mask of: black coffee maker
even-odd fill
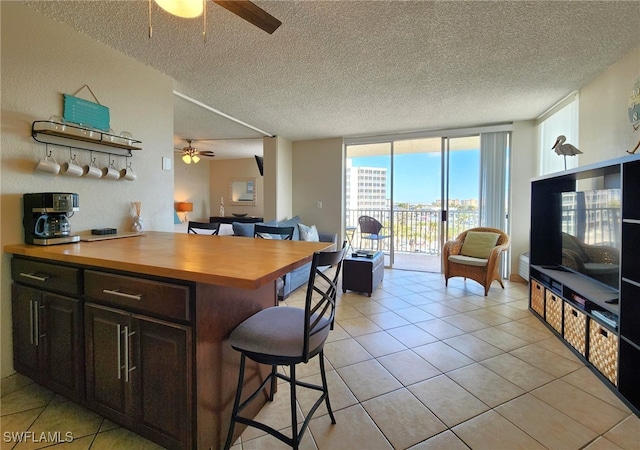
[[[79,210],[79,201],[78,194],[72,193],[60,193],[51,192],[47,193],[34,193],[24,194],[23,199],[24,214],[23,221],[25,240],[26,244],[45,245],[50,245],[77,242],[81,239],[78,235],[72,235],[68,218]]]

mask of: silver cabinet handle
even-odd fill
[[[35,331],[34,324],[34,300],[29,300],[30,312],[30,344],[34,346],[34,335]]]
[[[40,301],[36,301],[35,316],[36,331],[35,334],[35,345],[39,347],[39,342],[41,337],[42,338],[46,336],[46,332],[45,334],[40,334],[40,321],[39,317],[40,315],[39,311],[42,309],[46,309],[44,305],[40,305]]]
[[[101,291],[104,293],[113,295],[129,299],[138,300],[142,300],[142,294],[128,294],[115,289],[116,290],[104,289]]]
[[[118,372],[117,377],[119,381],[121,378],[121,370],[122,366],[121,361],[121,326],[118,322],[117,327],[117,368]]]
[[[130,361],[130,357],[131,357],[130,353],[129,342],[130,337],[136,333],[134,332],[129,333],[129,327],[125,325],[124,330],[125,340],[124,345],[125,363],[124,370],[125,378],[125,382],[129,382],[129,373],[137,368],[135,367],[137,366],[129,367]]]
[[[51,276],[39,276],[34,274],[36,273],[22,273],[21,271],[20,276],[38,281],[45,282]]]

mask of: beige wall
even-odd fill
[[[294,215],[299,215],[304,223],[308,225],[315,225],[321,231],[337,232],[340,236],[343,225],[343,207],[342,203],[343,193],[343,138],[338,138],[304,141],[297,141],[293,143],[293,194],[292,198]],[[318,207],[318,202],[322,202],[322,208]]]
[[[226,216],[230,216],[234,213],[252,216],[263,217],[264,209],[264,192],[263,177],[261,177],[254,157],[238,159],[216,160],[210,162],[209,181],[209,188],[210,208],[211,216],[219,216],[220,197],[224,198],[224,211]],[[257,193],[255,206],[250,206],[246,205],[238,206],[230,205],[229,190],[229,185],[231,178],[245,178],[253,176],[256,180],[256,185]]]
[[[202,158],[200,162],[196,164],[185,164],[179,157],[175,158],[174,177],[174,203],[181,202],[189,202],[193,203],[193,211],[189,212],[187,216],[188,220],[208,222],[210,214],[210,164],[214,163]],[[180,220],[183,220],[183,213],[179,213]]]
[[[56,191],[79,193],[80,210],[71,220],[72,231],[77,232],[99,227],[115,227],[121,230],[129,230],[133,213],[131,201],[142,201],[142,214],[147,230],[173,230],[173,171],[162,171],[162,157],[173,158],[173,109],[172,80],[142,64],[86,37],[15,2],[1,2],[1,90],[2,94],[1,175],[1,245],[23,242],[21,196],[27,192]],[[116,131],[128,130],[142,142],[142,151],[136,151],[131,161],[138,176],[135,182],[76,179],[33,172],[36,163],[44,154],[44,144],[37,143],[29,136],[32,121],[47,119],[52,115],[62,115],[62,94],[75,92],[85,84],[89,85],[102,104],[110,108],[111,126]],[[13,372],[12,359],[10,277],[10,256],[3,253],[0,292],[1,363],[0,374],[3,378]],[[69,157],[69,149],[51,148],[56,159],[63,161]],[[83,164],[89,161],[89,152],[75,151]],[[96,156],[101,165],[107,162],[107,155]],[[121,165],[125,158],[116,158],[116,165]]]
[[[626,155],[626,151],[634,148],[640,139],[640,132],[634,132],[628,117],[628,106],[634,84],[640,77],[640,45],[580,90],[579,95],[579,149],[584,152],[579,158],[580,166]]]
[[[282,220],[290,218],[294,215],[292,201],[292,191],[293,187],[292,175],[293,171],[292,160],[292,142],[278,136],[273,138],[264,138],[264,196],[265,200],[264,217],[266,221],[273,220]]]
[[[511,175],[510,188],[510,194],[509,217],[511,245],[510,254],[510,278],[515,279],[518,272],[520,254],[529,250],[530,214],[530,179],[535,177],[537,168],[536,161],[537,150],[536,141],[536,130],[534,121],[522,121],[513,123],[510,168]]]

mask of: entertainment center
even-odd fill
[[[543,321],[615,392],[640,416],[640,155],[634,155],[536,178],[531,182],[530,283],[530,308]]]

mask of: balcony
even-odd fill
[[[393,243],[394,260],[393,267],[402,269],[435,272],[440,272],[441,242],[440,237],[443,224],[441,220],[441,211],[428,209],[394,209],[392,213],[389,209],[347,209],[346,214],[346,225],[347,233],[353,233],[350,242],[354,248],[361,248],[361,237],[358,225],[358,218],[364,215],[374,217],[383,224],[382,234],[391,235],[393,230],[393,236],[380,242],[380,249],[386,253],[385,263],[389,266],[391,247]],[[479,213],[475,210],[450,210],[448,214],[448,238],[453,238],[466,229],[479,226]],[[366,248],[371,243],[362,239],[362,247]]]

